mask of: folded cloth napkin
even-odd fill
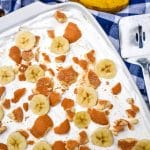
[[[130,0],[129,6],[125,9],[116,14],[112,14],[98,11],[90,10],[91,12],[105,31],[109,38],[112,42],[116,48],[119,54],[120,54],[119,41],[119,34],[118,23],[121,18],[126,16],[137,15],[141,14],[150,13],[150,0]],[[142,70],[140,66],[133,64],[129,63],[125,61],[125,63],[129,70],[141,93],[142,93],[143,97],[148,104],[148,100],[145,86],[143,76]],[[38,0],[0,0],[0,5],[5,11],[7,13],[11,12],[15,10],[31,3]],[[51,4],[57,2],[66,2],[69,0],[41,0],[42,2]]]

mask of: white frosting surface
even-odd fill
[[[54,19],[53,15],[55,11],[50,11],[22,25],[28,27],[30,31],[37,35],[41,36],[40,45],[40,52],[46,52],[50,57],[52,62],[46,65],[52,68],[55,72],[57,74],[56,68],[59,66],[64,66],[62,67],[73,65],[74,69],[80,74],[79,78],[82,76],[83,70],[77,65],[73,63],[72,58],[73,56],[77,56],[79,58],[84,58],[84,54],[93,49],[95,50],[96,54],[95,54],[97,63],[100,59],[107,58],[112,59],[116,63],[117,69],[117,74],[114,79],[109,80],[110,84],[106,85],[107,80],[101,79],[101,84],[97,90],[98,95],[98,99],[108,99],[114,106],[109,115],[110,125],[112,126],[115,120],[122,118],[128,119],[125,110],[131,106],[126,102],[127,98],[135,98],[135,104],[140,107],[140,111],[137,115],[138,120],[139,118],[139,123],[135,126],[134,130],[130,130],[126,128],[125,131],[121,132],[118,136],[114,137],[114,143],[111,147],[105,148],[95,146],[90,142],[87,145],[93,150],[97,150],[101,149],[106,150],[113,150],[117,149],[117,143],[118,139],[131,137],[139,139],[150,138],[150,133],[148,128],[149,124],[149,120],[145,116],[145,112],[143,109],[141,101],[144,100],[139,98],[139,95],[131,84],[122,65],[122,64],[118,58],[110,48],[103,37],[96,30],[90,23],[90,21],[85,18],[81,12],[75,9],[66,8],[64,11],[67,15],[68,19],[67,23],[61,24]],[[35,120],[38,116],[33,114],[29,108],[29,112],[24,112],[24,118],[28,116],[28,119],[24,119],[22,123],[18,123],[11,121],[7,115],[15,108],[22,105],[23,103],[28,101],[28,97],[32,92],[32,90],[35,86],[35,84],[24,82],[20,82],[17,78],[11,83],[6,86],[6,93],[5,98],[13,98],[13,93],[16,89],[25,87],[27,89],[27,93],[21,99],[17,104],[11,104],[11,110],[5,110],[5,116],[3,120],[4,125],[5,125],[9,128],[5,133],[0,135],[0,142],[6,143],[8,135],[18,129],[28,129],[33,125]],[[70,50],[67,55],[65,63],[61,64],[55,63],[55,59],[56,55],[51,53],[49,49],[51,43],[51,39],[47,37],[47,32],[46,32],[48,28],[55,30],[55,35],[59,36],[63,35],[65,28],[68,22],[75,22],[80,29],[82,33],[82,37],[76,42],[70,45]],[[80,130],[71,121],[71,129],[69,133],[65,135],[56,135],[53,130],[49,131],[45,137],[39,140],[45,140],[51,143],[57,140],[77,139]],[[8,56],[9,49],[14,43],[14,36],[7,38],[1,46],[0,52],[0,66],[6,65],[10,65],[15,66],[15,64]],[[52,119],[54,123],[54,126],[56,126],[66,118],[65,112],[61,106],[61,103],[56,106],[51,108],[48,114]],[[75,100],[75,105],[76,111],[85,110],[85,108],[80,107],[76,102],[76,98],[74,92],[74,88],[79,84],[75,82],[69,89],[69,90],[62,95],[62,99],[65,97]],[[112,95],[110,91],[112,86],[118,82],[121,82],[122,88],[122,92],[117,96]],[[91,121],[87,131],[90,140],[91,141],[90,137],[92,133],[96,128],[100,127],[100,125],[96,124]],[[6,32],[4,36],[18,30],[19,26]],[[59,84],[54,76],[55,89]],[[29,140],[38,141],[31,134]],[[40,63],[45,63],[41,55],[40,59]],[[28,150],[32,149],[32,146],[28,146]],[[37,63],[33,61],[33,65]]]

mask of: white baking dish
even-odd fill
[[[21,26],[27,27],[30,31],[31,30],[37,34],[43,35],[42,31],[49,28],[57,27],[56,35],[62,35],[64,29],[66,25],[65,23],[60,29],[51,19],[55,11],[55,10],[59,9],[63,11],[68,15],[69,21],[73,21],[78,25],[82,32],[83,38],[75,43],[71,47],[71,51],[68,55],[68,59],[64,65],[67,66],[71,64],[70,59],[73,56],[77,56],[79,57],[88,50],[93,49],[96,51],[96,57],[97,61],[103,58],[108,58],[112,59],[116,63],[118,71],[116,77],[110,81],[110,85],[108,89],[117,82],[121,82],[123,88],[121,94],[114,96],[108,93],[108,91],[104,92],[101,87],[98,90],[98,96],[102,99],[108,99],[114,104],[114,108],[110,114],[110,125],[113,125],[113,123],[116,119],[125,118],[125,109],[130,108],[126,101],[126,99],[131,97],[135,99],[135,104],[140,107],[140,113],[136,115],[140,122],[134,127],[136,128],[132,131],[126,130],[115,137],[114,143],[111,147],[107,148],[103,148],[92,145],[91,142],[87,145],[93,150],[103,149],[104,150],[112,150],[117,149],[117,143],[118,139],[124,138],[131,137],[139,139],[148,138],[150,139],[150,113],[142,97],[131,76],[125,65],[119,55],[101,27],[87,9],[80,5],[75,3],[67,3],[50,6],[43,4],[39,3],[35,3],[35,4],[28,6],[28,8],[21,9],[1,19],[0,20],[0,24],[2,24],[0,31],[1,31],[0,38],[3,39],[0,43],[1,48],[0,51],[2,53],[0,61],[0,66],[5,65],[13,65],[6,56],[8,55],[7,49],[9,48],[15,33],[16,33]],[[26,117],[29,117],[27,121],[19,124],[14,122],[10,122],[10,119],[7,117],[4,118],[4,123],[9,129],[4,134],[0,135],[0,142],[6,143],[7,137],[10,133],[16,130],[21,128],[25,129],[30,128],[37,116],[32,114],[30,110],[26,113]],[[59,140],[76,139],[78,131],[76,127],[72,123],[71,125],[73,129],[69,134],[61,136],[55,135],[53,131],[51,131],[43,138],[40,140],[46,140],[52,144],[55,140]],[[54,118],[54,124],[57,124],[65,118],[64,112],[60,109],[60,105],[54,109],[51,109],[50,112],[51,117]],[[30,84],[24,84],[19,85],[17,80],[14,84],[6,87],[8,91],[14,90],[21,87],[31,88],[34,86]],[[88,131],[89,137],[94,130],[99,127],[99,125],[92,123],[89,127]],[[63,97],[67,96],[70,98],[75,99],[75,97],[72,93],[75,85],[71,86],[72,91],[65,93]],[[17,104],[12,106],[11,109],[16,108],[16,106],[20,106],[23,102],[27,100],[27,96],[24,96],[22,100]],[[49,45],[46,39],[42,44],[43,49],[47,50]],[[55,68],[56,66],[55,62],[51,62],[51,67]],[[7,97],[11,97],[13,93],[8,92]],[[77,106],[77,110],[85,109]],[[6,116],[11,110],[5,112]],[[34,141],[39,141],[31,136]],[[28,95],[31,94],[31,89],[28,93]],[[28,149],[30,150],[32,146],[29,146]],[[105,82],[107,80],[100,79]],[[42,26],[44,29],[40,29]],[[45,48],[44,45],[48,45]],[[3,44],[8,41],[5,45]],[[29,16],[29,12],[31,12]],[[13,22],[10,20],[14,20]],[[52,54],[52,58],[54,57]]]

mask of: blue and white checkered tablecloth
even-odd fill
[[[118,23],[121,18],[127,16],[142,14],[150,13],[150,0],[130,0],[129,6],[127,8],[120,12],[116,14],[112,14],[98,11],[91,10],[91,12],[103,28],[107,34],[109,38],[112,42],[120,54],[119,43],[119,36]],[[125,62],[133,78],[141,92],[146,102],[148,103],[148,99],[147,97],[146,90],[144,82],[142,70],[139,66]],[[4,9],[6,13],[8,13],[13,11],[17,9],[25,6],[37,0],[0,0],[0,7]],[[41,0],[42,2],[51,4],[57,2],[65,2],[69,0]]]

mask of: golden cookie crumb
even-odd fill
[[[16,103],[19,102],[22,97],[23,97],[26,92],[26,88],[19,88],[21,89],[17,89],[14,93],[14,98],[12,99],[12,103]]]
[[[126,112],[129,118],[134,118],[136,115],[136,113],[131,109],[127,109]]]
[[[21,53],[20,49],[18,47],[14,46],[12,47],[11,47],[9,52],[9,56],[16,64],[20,64],[22,60]]]
[[[132,150],[132,149],[137,142],[137,140],[132,138],[128,138],[124,139],[120,139],[118,142],[118,147],[122,148],[120,149],[123,150]]]
[[[55,76],[55,73],[52,68],[48,68],[48,71],[50,75]]]
[[[45,71],[47,71],[47,66],[44,64],[39,64],[40,67]]]
[[[28,65],[22,64],[19,66],[19,72],[24,73],[28,67]]]
[[[10,103],[10,99],[5,99],[3,103],[3,105],[5,109],[9,109],[11,104]]]
[[[96,51],[93,50],[89,51],[86,55],[86,56],[91,63],[94,63],[95,61],[95,55],[94,57],[95,52]]]
[[[23,111],[21,107],[19,107],[15,109],[12,111],[12,114],[10,114],[10,118],[16,121],[17,122],[22,122],[23,121],[23,117],[24,117]]]
[[[27,51],[23,51],[22,54],[22,59],[25,61],[31,61],[34,56],[33,52],[31,51],[33,50],[29,50]]]
[[[83,145],[89,142],[88,136],[86,132],[85,131],[81,131],[80,133],[79,131],[79,142],[82,146]]]
[[[51,61],[50,57],[45,53],[42,53],[43,58],[45,61],[50,63]]]
[[[39,138],[43,137],[50,129],[51,128],[53,127],[53,122],[51,118],[49,117],[51,116],[45,115],[41,115],[43,116],[39,116],[35,121],[34,124],[30,130],[31,133],[34,137]]]
[[[32,145],[35,143],[33,140],[29,140],[28,139],[27,144]]]
[[[121,88],[121,83],[120,82],[116,84],[112,89],[112,93],[115,95],[119,94],[121,92],[122,86]]]
[[[91,85],[96,89],[100,84],[101,82],[99,78],[95,72],[91,70],[89,70],[87,76],[90,86]]]
[[[109,100],[105,100],[101,99],[98,101],[97,107],[98,109],[103,110],[108,109],[112,109],[113,108],[113,104],[111,104]]]
[[[70,67],[61,69],[60,70],[58,73],[58,77],[57,75],[58,80],[62,82],[62,83],[66,85],[70,85],[76,82],[78,75],[78,74],[72,67],[71,65]]]
[[[55,141],[52,146],[52,150],[66,150],[65,145],[66,145],[65,142],[61,141]]]
[[[38,46],[38,45],[40,41],[40,36],[36,35],[35,38],[36,39],[35,43],[35,47]]]
[[[103,125],[107,125],[109,122],[108,118],[105,112],[97,110],[93,108],[94,109],[88,109],[89,115],[90,113],[91,120],[98,124]]]
[[[25,81],[26,79],[25,74],[24,73],[20,73],[18,76],[19,81]]]
[[[79,148],[79,150],[89,150],[91,149],[87,146],[81,145]]]
[[[54,30],[48,30],[47,33],[50,39],[51,38],[55,38],[55,34]]]
[[[79,145],[79,143],[75,140],[68,140],[66,143],[66,147],[65,145],[66,150],[73,150],[78,149]]]
[[[26,112],[28,111],[29,106],[27,102],[25,103],[23,103],[23,107]]]
[[[36,89],[39,93],[44,95],[47,96],[49,95],[53,88],[53,84],[54,86],[52,79],[48,77],[43,77],[39,79],[36,84]]]
[[[66,28],[63,36],[67,39],[68,39],[69,43],[72,43],[77,41],[82,35],[82,34],[79,28],[75,23],[69,22]]]
[[[0,143],[0,150],[8,150],[8,148],[6,144]]]
[[[140,111],[139,107],[134,104],[131,104],[131,109],[136,113],[138,113]]]
[[[60,102],[61,98],[60,94],[54,91],[50,93],[49,97],[49,101],[51,106],[55,106]]]
[[[22,130],[17,131],[23,136],[26,138],[24,139],[28,139],[29,138],[29,134],[26,132],[28,131]]]
[[[67,16],[65,15],[66,14],[60,11],[56,11],[54,15],[55,18],[58,22],[63,23],[67,21]]]
[[[73,100],[68,98],[64,98],[61,104],[61,106],[62,106],[64,110],[71,109],[74,105],[74,101]]]
[[[74,57],[72,58],[74,62],[80,66],[83,70],[87,70],[88,66],[88,62],[86,60],[82,59],[79,60],[77,57]]]
[[[61,122],[59,126],[58,124],[58,126],[54,128],[54,132],[57,134],[65,134],[69,132],[70,130],[70,124],[67,118],[66,121],[65,119],[62,123]]]
[[[55,59],[56,63],[63,63],[65,61],[66,57],[66,55],[59,55],[61,56],[57,56]]]
[[[69,121],[73,121],[73,119],[75,115],[75,111],[71,109],[67,109],[66,112],[67,117]]]
[[[3,86],[1,86],[0,89],[0,99],[1,97],[5,92],[6,90],[7,89]]]

